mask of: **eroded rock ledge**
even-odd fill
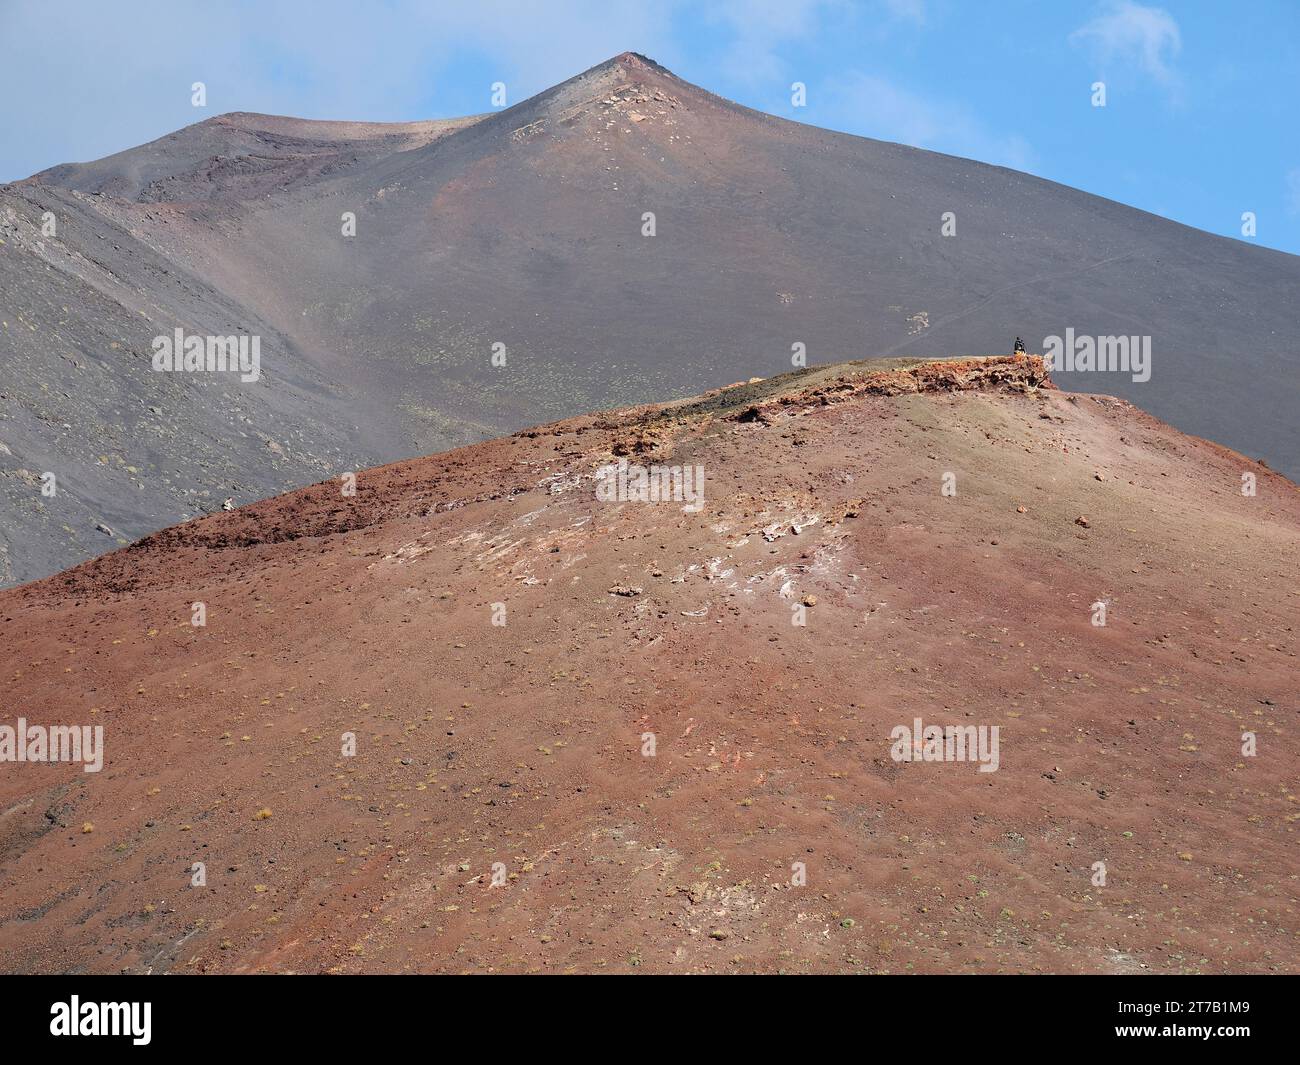
[[[1001,391],[1026,393],[1039,388],[1055,388],[1045,361],[1041,355],[1019,354],[924,362],[916,365],[843,376],[827,384],[774,396],[764,402],[748,406],[733,417],[738,421],[763,421],[766,413],[784,408],[831,404],[864,394],[888,396],[937,392],[972,391]]]

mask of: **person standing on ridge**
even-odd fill
[[[1022,340],[1017,336],[1014,343],[1013,354],[1025,354],[1026,350]]]

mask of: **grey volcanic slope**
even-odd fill
[[[512,108],[458,122],[389,126],[226,115],[97,163],[59,167],[0,191],[0,203],[36,225],[44,208],[69,212],[41,257],[25,241],[0,248],[4,414],[0,462],[32,471],[43,463],[81,463],[72,540],[52,534],[64,512],[1,464],[11,580],[35,576],[89,554],[84,522],[111,497],[124,527],[136,534],[180,517],[179,502],[228,496],[235,477],[253,495],[308,480],[378,460],[421,454],[584,411],[698,393],[722,383],[789,370],[792,344],[803,343],[812,363],[868,356],[1006,352],[1017,334],[1036,350],[1048,334],[1151,336],[1152,379],[1139,383],[1122,373],[1056,374],[1061,386],[1120,395],[1182,428],[1300,473],[1294,414],[1299,397],[1300,258],[1232,241],[1011,170],[791,123],[729,103],[629,52]],[[230,333],[235,319],[264,330],[262,382],[220,387],[241,401],[250,448],[225,465],[167,464],[131,431],[119,434],[121,462],[142,471],[134,493],[106,493],[93,439],[60,440],[65,406],[107,424],[105,409],[149,409],[148,342],[171,327]],[[223,441],[199,382],[169,381],[174,452],[193,437]],[[68,359],[102,363],[123,377],[109,388],[68,371]],[[280,436],[290,418],[300,436],[296,465],[256,442]],[[90,284],[55,257],[93,259],[108,276]],[[147,315],[116,293],[114,285],[156,305]],[[956,214],[956,236],[940,236],[943,213]],[[340,232],[346,212],[356,215],[356,236]],[[505,345],[505,366],[492,365],[493,345]],[[644,213],[654,213],[655,236],[643,236]]]
[[[275,193],[288,186],[322,179],[364,160],[426,145],[445,134],[473,123],[476,118],[403,123],[375,123],[322,121],[232,112],[188,127],[149,143],[88,163],[61,164],[33,176],[31,182],[142,202],[180,202],[215,199],[247,199]]]
[[[40,577],[179,521],[217,509],[227,497],[242,504],[404,453],[405,443],[385,416],[370,416],[363,431],[357,422],[367,409],[359,397],[341,390],[248,302],[241,303],[198,276],[181,254],[160,251],[170,229],[190,226],[198,203],[257,199],[380,155],[423,145],[472,121],[383,124],[318,122],[250,115],[226,115],[98,162],[60,166],[0,192],[0,586]],[[264,388],[222,375],[155,373],[151,366],[151,340],[178,327],[196,335],[258,334],[262,339]],[[56,476],[54,496],[42,495],[42,478],[48,471]],[[55,217],[55,236],[41,232],[46,212]]]

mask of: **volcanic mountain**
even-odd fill
[[[1300,493],[1286,478],[1223,447],[1183,435],[1121,399],[1054,390],[1038,357],[844,364],[737,385],[685,401],[576,418],[358,475],[353,495],[337,479],[171,528],[58,576],[0,593],[0,641],[8,650],[1,726],[102,725],[102,766],[0,762],[0,956],[13,972],[1277,972],[1297,969],[1295,870]],[[916,725],[984,731],[994,760],[907,758]],[[702,499],[603,490],[662,469],[698,472]]]
[[[1295,426],[1300,259],[1205,233],[1020,172],[814,128],[748,110],[687,83],[647,59],[628,52],[537,96],[487,116],[399,125],[309,121],[245,114],[223,115],[97,162],[59,166],[0,190],[0,484],[6,512],[0,531],[0,581],[35,578],[180,519],[389,460],[428,453],[544,421],[637,402],[658,401],[788,369],[797,349],[813,364],[860,357],[1008,351],[1016,334],[1037,349],[1049,335],[1149,337],[1151,379],[1127,373],[1057,373],[1060,385],[1122,395],[1185,430],[1260,457],[1294,476],[1300,465]],[[192,335],[261,337],[262,378],[152,372],[151,343],[179,328]],[[56,474],[57,494],[41,495],[43,474]]]

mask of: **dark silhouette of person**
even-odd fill
[[[1021,338],[1017,336],[1014,343],[1013,354],[1021,354],[1026,353],[1026,349]]]

